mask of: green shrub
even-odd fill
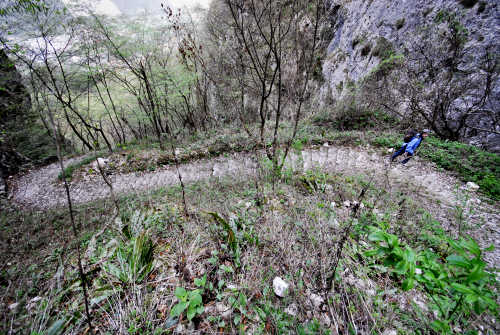
[[[452,171],[457,172],[461,179],[465,181],[471,181],[477,183],[480,187],[481,192],[496,200],[500,200],[500,155],[487,152],[473,146],[458,142],[448,141],[444,141],[430,136],[420,150],[419,155],[435,163],[440,167]]]
[[[497,293],[494,289],[498,283],[494,274],[486,270],[486,264],[482,257],[483,251],[473,239],[456,241],[449,238],[444,240],[448,245],[448,255],[439,255],[430,249],[418,251],[413,249],[409,246],[403,246],[398,237],[378,228],[371,227],[372,233],[367,237],[375,244],[375,248],[366,252],[365,256],[375,260],[374,267],[393,274],[401,283],[402,289],[406,291],[416,287],[426,293],[429,307],[437,313],[434,321],[430,323],[430,327],[435,331],[441,334],[452,334],[452,325],[466,326],[468,321],[484,313],[498,315]]]
[[[96,159],[100,155],[91,155],[74,164],[70,164],[66,167],[64,169],[64,177],[67,179],[71,179],[74,172],[75,171],[79,168],[85,165],[89,164]],[[60,172],[57,179],[62,180],[63,178],[63,172]]]
[[[385,38],[380,36],[377,40],[375,47],[372,50],[372,56],[377,57],[384,59],[389,58],[394,52],[394,48],[391,42]]]

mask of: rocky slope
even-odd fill
[[[371,180],[379,187],[395,194],[399,192],[411,192],[413,200],[428,211],[448,228],[454,226],[456,206],[464,206],[471,224],[481,228],[471,234],[480,241],[481,246],[495,245],[495,252],[488,255],[487,259],[490,264],[496,264],[500,258],[500,232],[498,228],[499,216],[495,203],[493,206],[481,201],[474,192],[465,198],[457,195],[468,192],[457,192],[457,188],[463,183],[444,172],[437,171],[432,165],[416,158],[407,167],[400,164],[389,165],[385,158],[371,148],[353,148],[328,146],[326,145],[290,154],[286,166],[296,171],[304,171],[320,169],[333,173],[341,173],[348,176],[362,175]],[[13,183],[11,198],[14,203],[27,208],[43,210],[64,206],[67,201],[63,186],[57,179],[59,171],[58,164],[54,164],[32,171],[16,179]],[[185,183],[229,177],[237,179],[247,178],[255,173],[255,162],[253,157],[241,153],[226,157],[221,157],[210,160],[200,160],[180,165],[179,170]],[[178,184],[178,176],[175,167],[164,167],[152,172],[114,174],[110,176],[114,191],[117,195],[138,194]],[[109,197],[109,189],[98,173],[87,174],[82,180],[72,182],[70,188],[73,203],[86,203]],[[72,164],[82,158],[67,160],[64,165]]]
[[[435,22],[436,15],[447,12],[455,13],[468,31],[468,41],[466,47],[472,49],[474,54],[479,54],[488,45],[492,45],[494,50],[500,50],[500,8],[498,1],[456,0],[403,0],[399,1],[381,0],[328,0],[330,18],[335,34],[328,48],[327,56],[323,66],[323,74],[326,80],[326,84],[323,88],[323,94],[330,94],[334,97],[342,97],[347,91],[348,87],[364,78],[381,62],[382,58],[377,50],[390,48],[400,53],[404,48],[418,37],[417,31],[426,25]],[[500,137],[499,133],[481,134],[467,133],[468,141],[474,144],[483,144],[488,150],[500,152]],[[500,108],[500,87],[498,76],[496,80],[497,85],[491,95],[488,107],[498,116]],[[485,118],[475,120],[476,124],[483,127],[492,125],[481,124]],[[500,132],[500,125],[496,124],[496,130]]]

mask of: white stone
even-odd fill
[[[422,311],[427,312],[428,310],[428,309],[426,304],[421,297],[417,296],[414,296],[412,300],[414,304],[418,306]]]
[[[338,227],[339,225],[339,223],[337,219],[335,218],[331,218],[328,222],[330,225],[334,227]]]
[[[181,334],[184,333],[185,329],[185,327],[180,323],[179,323],[175,330],[176,330],[176,332]]]
[[[385,330],[382,334],[383,335],[397,335],[397,331],[393,329],[387,329],[389,330]]]
[[[298,313],[298,308],[296,304],[291,304],[291,305],[287,307],[284,311],[286,313],[291,316],[296,317]]]
[[[273,288],[274,292],[277,296],[282,297],[286,296],[288,294],[288,290],[290,285],[279,277],[275,277],[273,281]]]
[[[393,153],[394,152],[394,148],[391,148],[387,150],[387,153]]]
[[[322,324],[327,327],[330,327],[331,323],[331,321],[330,317],[326,314],[322,314],[320,318],[320,320],[321,324]]]
[[[229,283],[229,284],[226,285],[227,289],[232,290],[238,290],[238,286],[234,284]]]
[[[99,157],[96,159],[98,160],[93,162],[92,167],[93,169],[98,170],[100,165],[101,168],[103,168],[109,163],[109,159],[105,159],[101,157]],[[99,163],[99,167],[98,165]]]
[[[481,204],[481,200],[477,198],[473,198],[469,200],[469,204],[472,205],[479,205]]]
[[[222,318],[223,319],[227,320],[231,317],[232,313],[232,309],[224,304],[220,302],[216,304],[216,309]]]
[[[19,306],[19,303],[13,303],[8,306],[8,307],[10,311],[15,312],[16,312]]]
[[[335,202],[331,202],[330,204],[330,208],[333,209],[336,207],[336,203]]]
[[[343,202],[343,205],[346,207],[350,207],[351,205],[350,201],[347,200]]]
[[[27,310],[29,314],[36,314],[37,312],[38,302],[42,300],[42,297],[37,296],[29,301],[26,305],[26,310]]]
[[[329,146],[328,142],[326,142],[322,145],[325,147],[329,147]]]
[[[477,191],[480,187],[476,183],[472,182],[467,182],[466,185],[466,189],[470,191]]]
[[[319,309],[322,304],[323,304],[324,300],[321,296],[317,295],[318,294],[311,293],[309,296],[309,298],[311,301],[314,307],[314,308]]]

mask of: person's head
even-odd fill
[[[429,134],[429,130],[427,129],[423,129],[421,132],[421,134],[422,138],[426,138]]]

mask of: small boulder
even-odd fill
[[[12,313],[16,313],[18,309],[20,304],[18,303],[13,303],[9,305],[8,308]]]
[[[473,182],[467,182],[466,185],[466,189],[470,191],[477,191],[480,187],[480,186]]]
[[[329,147],[329,146],[328,142],[326,142],[322,145],[325,147]]]
[[[222,319],[227,320],[229,320],[231,317],[232,313],[232,309],[224,304],[220,302],[216,304],[216,309],[217,313],[219,313]]]
[[[96,161],[93,162],[92,167],[93,169],[98,170],[100,165],[101,168],[105,168],[107,164],[108,164],[110,160],[109,159],[105,159],[101,157],[98,157]]]
[[[280,297],[284,297],[288,294],[288,290],[290,285],[279,277],[275,277],[273,281],[273,289],[275,294]]]
[[[291,316],[296,317],[298,314],[298,308],[296,304],[294,303],[293,303],[284,310],[285,313]]]
[[[394,152],[394,148],[389,148],[387,151],[387,153],[393,153]]]
[[[315,309],[319,309],[323,303],[324,301],[324,299],[319,295],[312,293],[309,296],[309,298],[311,302]]]

